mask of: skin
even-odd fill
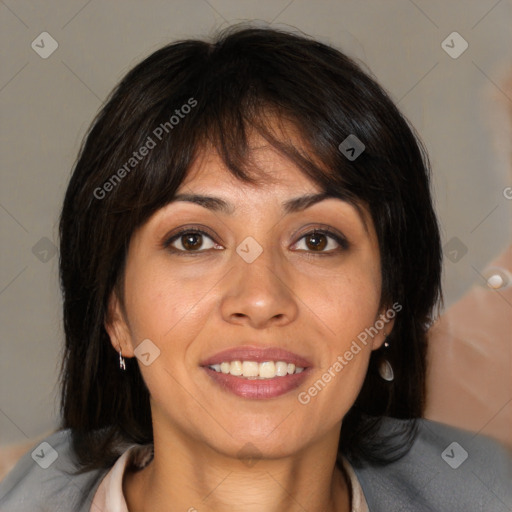
[[[381,276],[378,244],[372,220],[365,209],[364,220],[353,206],[339,199],[326,199],[301,212],[284,215],[280,203],[292,198],[321,191],[306,176],[262,141],[254,139],[252,159],[271,181],[256,186],[238,181],[227,169],[214,151],[207,151],[196,161],[178,192],[197,193],[220,197],[234,205],[235,213],[212,212],[199,205],[181,201],[169,204],[155,213],[132,237],[127,258],[124,312],[115,293],[111,297],[109,318],[106,324],[113,347],[125,357],[134,357],[134,350],[141,341],[149,338],[162,352],[148,367],[137,361],[151,397],[155,458],[143,471],[125,473],[123,487],[129,511],[209,510],[219,512],[235,510],[254,511],[350,511],[350,493],[345,474],[334,466],[342,419],[355,400],[364,380],[371,351],[379,348],[394,324],[390,321],[308,404],[298,402],[298,392],[305,391],[327,371],[364,329],[372,325],[387,308],[380,308]],[[248,340],[261,347],[278,346],[307,358],[314,366],[306,382],[297,389],[273,399],[253,400],[240,397],[220,388],[199,365],[203,359],[225,349],[247,344]],[[212,238],[199,236],[199,250],[180,256],[163,247],[161,242],[184,226],[208,228]],[[344,234],[351,246],[344,250],[331,236],[322,238],[323,248],[315,249],[315,240],[302,236],[325,225]],[[252,263],[245,262],[235,250],[248,235],[255,239],[264,250]],[[241,449],[257,458],[256,464],[246,464],[239,455]],[[182,251],[187,239],[181,235],[172,245]]]

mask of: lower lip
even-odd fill
[[[303,381],[307,378],[309,367],[300,373],[268,379],[249,379],[221,373],[206,367],[204,368],[208,375],[219,385],[224,389],[240,397],[252,399],[268,399],[277,397],[285,394],[300,386]]]

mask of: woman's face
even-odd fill
[[[304,208],[284,208],[287,203],[322,191],[293,165],[268,146],[259,146],[253,153],[257,165],[275,180],[272,185],[255,186],[240,182],[228,172],[214,151],[196,162],[177,193],[217,198],[201,204],[184,200],[174,201],[158,211],[132,236],[125,273],[125,320],[114,294],[111,304],[115,313],[107,326],[114,348],[122,347],[123,357],[135,356],[150,394],[155,437],[165,432],[234,457],[249,446],[263,456],[275,457],[293,454],[327,436],[337,440],[342,419],[354,402],[363,383],[371,351],[380,346],[393,321],[373,336],[361,335],[380,319],[381,274],[378,244],[371,217],[338,198],[327,198]],[[228,206],[225,210],[218,207],[221,201]]]

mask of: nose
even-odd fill
[[[283,326],[295,320],[298,313],[297,298],[294,293],[291,272],[287,271],[275,251],[265,250],[251,263],[247,262],[236,253],[234,255],[234,267],[227,278],[221,304],[221,313],[225,321],[241,325],[247,325],[257,329],[262,329],[273,326]]]

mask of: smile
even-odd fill
[[[237,360],[229,362],[223,362],[219,364],[210,365],[209,368],[217,372],[250,379],[271,379],[275,377],[284,377],[288,375],[297,374],[301,373],[305,369],[302,367],[298,367],[294,364],[283,361],[267,361],[259,363],[256,361],[244,361]]]
[[[250,399],[265,399],[276,398],[289,392],[301,385],[308,376],[312,365],[307,359],[291,352],[276,347],[272,348],[263,348],[252,346],[242,346],[222,351],[204,360],[201,364],[215,386],[231,394]]]

